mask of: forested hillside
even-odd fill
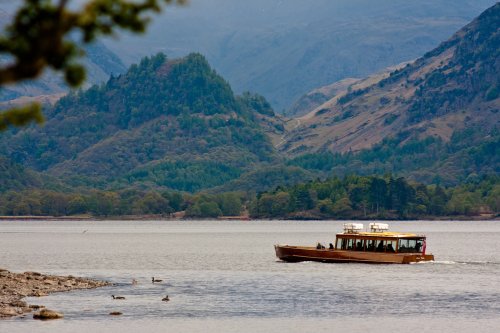
[[[22,190],[28,188],[34,188],[41,187],[42,183],[40,177],[19,165],[17,165],[6,158],[0,156],[0,193],[9,190]]]
[[[229,85],[210,68],[204,57],[195,53],[181,59],[168,60],[162,53],[142,60],[140,64],[131,66],[126,74],[113,77],[106,83],[62,98],[55,106],[45,111],[47,121],[43,127],[34,127],[2,134],[1,152],[20,164],[64,179],[71,184],[81,186],[114,187],[133,186],[136,182],[143,186],[157,186],[189,191],[193,191],[222,184],[248,170],[256,163],[267,163],[276,160],[276,155],[269,140],[259,125],[260,114],[272,116],[273,112],[261,97],[250,94],[235,97]]]

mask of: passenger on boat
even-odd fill
[[[422,244],[420,242],[416,242],[415,248],[415,252],[418,252],[416,253],[420,252],[420,251]]]
[[[334,249],[334,247],[332,243],[329,243],[329,249],[332,250]]]
[[[363,246],[361,241],[358,241],[356,246],[356,250],[359,251],[363,251]]]
[[[380,241],[380,242],[377,247],[377,252],[384,252],[384,246],[383,241]]]
[[[317,246],[315,247],[318,249],[325,249],[325,245],[324,247],[321,243],[318,242]]]
[[[387,252],[395,252],[394,247],[393,249],[392,243],[389,243],[387,247]]]

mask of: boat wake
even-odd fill
[[[422,261],[423,262],[414,263],[412,264],[425,265],[500,265],[500,262],[482,261],[450,261],[443,260],[439,261],[426,261],[428,262]]]
[[[458,262],[462,264],[475,265],[500,265],[500,262],[482,261],[470,261],[466,262]]]

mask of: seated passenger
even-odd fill
[[[367,250],[370,251],[374,251],[375,247],[375,243],[374,242],[370,242],[372,243],[369,243]]]
[[[394,247],[393,249],[392,243],[389,243],[387,246],[387,252],[395,252]]]
[[[415,248],[415,252],[420,252],[420,251],[422,244],[419,242],[417,242]]]
[[[399,249],[399,252],[402,253],[408,252],[407,251],[406,247],[403,243]]]
[[[375,251],[380,252],[384,252],[384,246],[383,241],[380,241],[380,242],[377,247],[377,250]]]
[[[361,241],[358,241],[356,246],[356,250],[359,251],[363,251],[363,246]]]
[[[334,249],[334,247],[332,243],[329,243],[329,249],[332,250]]]

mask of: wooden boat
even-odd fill
[[[328,247],[318,243],[316,247],[310,247],[283,245],[275,245],[276,256],[281,260],[290,262],[309,261],[314,261],[336,263],[347,263],[351,262],[362,263],[405,264],[424,261],[433,261],[435,257],[431,254],[426,254],[426,236],[409,233],[388,232],[388,224],[378,223],[370,223],[370,232],[363,232],[363,225],[358,223],[348,223],[344,225],[344,232],[336,235],[336,240],[334,244],[330,243]]]

